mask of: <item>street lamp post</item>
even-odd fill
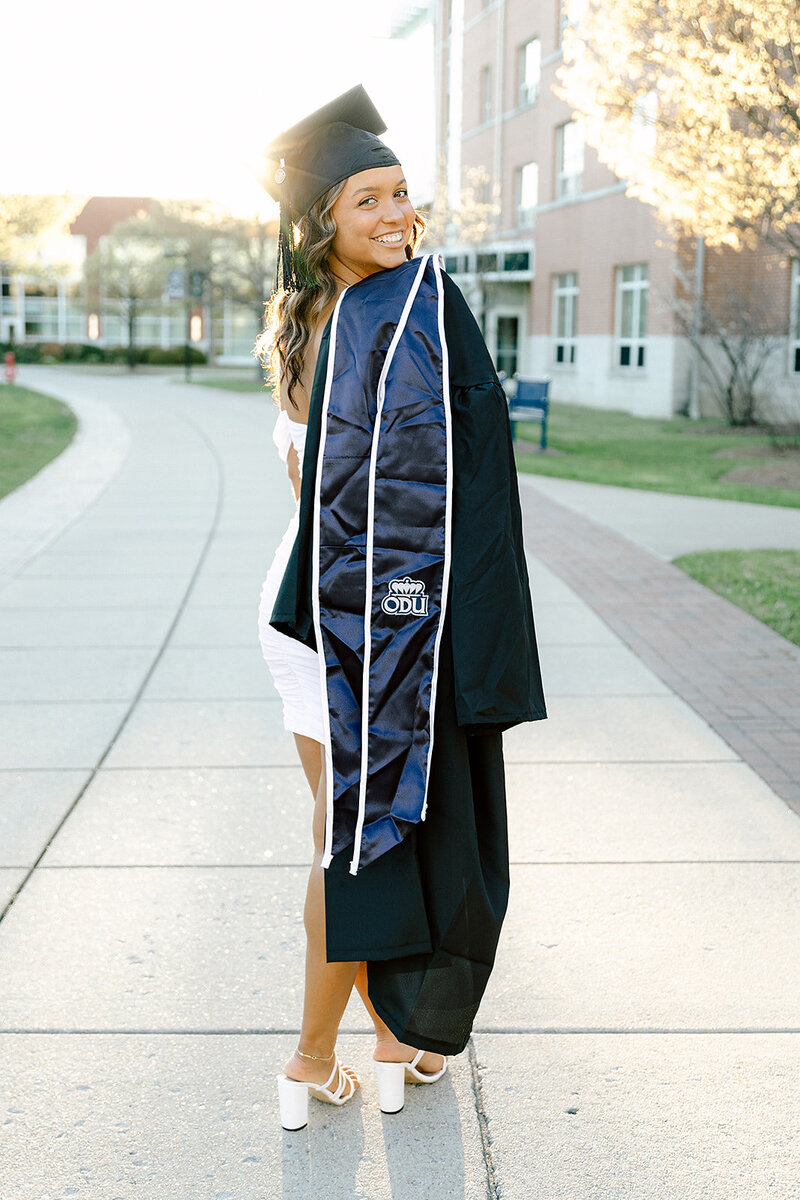
[[[191,296],[188,282],[190,255],[188,249],[184,257],[184,284],[185,306],[185,334],[184,357],[185,381],[190,383],[191,377]]]
[[[192,302],[195,297],[203,298],[206,276],[204,271],[190,269],[191,249],[188,245],[184,250],[165,250],[165,258],[179,258],[183,260],[182,278],[179,287],[174,279],[169,280],[167,294],[170,299],[185,299],[185,330],[184,353],[185,382],[191,382],[191,330]]]
[[[188,283],[187,292],[188,296],[187,307],[187,337],[185,362],[186,368],[186,380],[190,380],[191,362],[191,315],[192,299],[198,299],[202,301],[204,296],[206,275],[204,271],[198,269],[188,270],[187,262],[187,279]]]

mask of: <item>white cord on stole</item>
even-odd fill
[[[438,321],[442,362],[442,381],[446,434],[446,491],[445,514],[445,537],[442,584],[439,622],[434,647],[430,702],[429,706],[430,726],[424,800],[420,818],[424,820],[427,812],[429,779],[434,738],[434,727],[440,648],[447,605],[451,558],[452,492],[452,427],[449,373],[449,360],[444,328],[444,289],[441,275],[443,260],[441,254],[432,254],[432,259],[436,275],[438,291]]]
[[[339,296],[331,321],[326,379],[321,419],[320,440],[318,452],[313,521],[312,588],[313,616],[319,663],[322,704],[323,728],[325,740],[324,748],[326,771],[326,815],[324,849],[322,867],[327,868],[332,860],[333,818],[333,772],[330,715],[328,706],[326,660],[322,636],[319,595],[320,509],[321,477],[325,443],[328,411],[333,378],[336,342],[336,333],[340,308],[348,287],[345,287]]]
[[[362,757],[359,793],[359,803],[354,845],[354,855],[350,865],[350,874],[356,875],[360,857],[361,841],[365,812],[368,762],[369,712],[369,677],[371,658],[371,616],[373,585],[373,564],[375,488],[376,464],[381,417],[385,396],[386,380],[398,343],[407,323],[409,314],[431,255],[426,255],[420,261],[420,265],[410,290],[384,361],[377,389],[377,409],[373,433],[369,472],[366,555],[366,588],[364,618],[364,651],[362,697]]]

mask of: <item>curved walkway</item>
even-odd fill
[[[0,585],[0,1012],[5,1194],[24,1200],[53,1195],[233,1200],[406,1200],[407,1196],[530,1200],[791,1196],[796,1182],[797,1056],[800,1045],[800,823],[773,789],[647,658],[643,631],[630,635],[612,614],[641,583],[654,607],[666,579],[630,553],[667,568],[650,554],[527,487],[524,498],[535,610],[550,717],[505,734],[512,876],[511,899],[495,967],[470,1045],[439,1086],[409,1090],[402,1116],[380,1118],[370,1063],[369,1021],[355,996],[346,1011],[339,1048],[365,1074],[362,1092],[340,1112],[313,1102],[309,1128],[298,1135],[279,1131],[273,1077],[296,1040],[303,972],[302,906],[311,851],[310,796],[257,643],[259,584],[292,510],[291,491],[271,440],[273,416],[267,398],[188,387],[163,377],[63,377],[106,408],[129,429],[129,452],[88,508]],[[605,536],[623,542],[602,555]],[[680,627],[680,596],[669,636]]]
[[[0,576],[16,571],[52,541],[93,502],[121,466],[129,447],[129,433],[125,423],[114,410],[91,394],[96,381],[80,376],[68,376],[48,368],[23,365],[19,370],[19,383],[56,396],[66,402],[77,416],[79,425],[74,437],[64,451],[17,489],[0,500]]]
[[[774,548],[800,549],[800,509],[710,498],[679,495],[537,475],[520,472],[521,486],[531,488],[575,513],[619,534],[661,558],[671,560],[679,555],[701,550]]]

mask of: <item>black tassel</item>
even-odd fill
[[[295,251],[294,230],[292,222],[288,214],[286,203],[282,200],[280,206],[279,229],[276,270],[276,290],[297,291],[303,286],[299,277],[297,257]]]

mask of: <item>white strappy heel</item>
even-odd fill
[[[325,1084],[321,1085],[305,1081],[295,1080],[283,1074],[276,1076],[278,1091],[281,1123],[284,1129],[297,1130],[305,1127],[308,1122],[308,1098],[310,1093],[320,1100],[340,1106],[352,1098],[360,1081],[357,1074],[349,1075],[340,1065],[338,1055],[334,1050],[334,1066]],[[337,1084],[335,1091],[330,1090],[334,1078]]]
[[[404,1105],[404,1082],[417,1083],[432,1083],[441,1078],[447,1069],[448,1064],[446,1056],[440,1070],[431,1074],[418,1071],[417,1064],[426,1050],[420,1048],[411,1062],[387,1062],[375,1060],[380,1110],[385,1113],[400,1112]]]

